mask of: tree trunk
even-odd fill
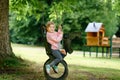
[[[10,42],[9,33],[9,20],[8,22],[9,18],[9,0],[0,0],[0,61],[5,58],[11,55],[13,55],[13,54]]]

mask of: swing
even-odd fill
[[[51,68],[50,73],[50,74],[47,73],[45,65],[49,64],[49,63],[55,59],[56,58],[52,55],[51,46],[47,41],[46,36],[46,31],[45,27],[42,27],[42,34],[44,38],[44,41],[46,53],[49,57],[49,59],[45,61],[43,68],[44,74],[47,80],[64,80],[68,75],[68,67],[66,61],[64,59],[57,64],[58,69],[58,73],[55,72],[54,68]],[[62,44],[63,46],[65,45],[63,44]]]
[[[67,77],[68,73],[68,67],[66,62],[63,58],[62,62],[61,60],[57,66],[58,68],[58,73],[55,72],[53,68],[50,70],[50,74],[47,74],[45,65],[48,64],[56,58],[52,55],[51,46],[47,41],[46,38],[45,34],[46,36],[46,30],[44,33],[44,40],[46,53],[49,57],[49,59],[45,61],[44,66],[43,65],[44,74],[47,80],[63,80]]]

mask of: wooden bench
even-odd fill
[[[117,53],[119,54],[119,59],[120,57],[120,38],[112,38],[112,39],[111,52],[112,54]]]

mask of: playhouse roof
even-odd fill
[[[86,29],[85,28],[85,32],[98,32],[102,26],[103,24],[104,23],[100,23],[92,22],[94,23],[89,23]]]

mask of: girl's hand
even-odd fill
[[[66,55],[66,53],[65,49],[60,49],[60,52],[65,55]]]
[[[60,25],[59,24],[58,29],[62,30],[62,26]]]
[[[58,32],[61,34],[63,34],[62,27],[60,24],[58,27]]]

